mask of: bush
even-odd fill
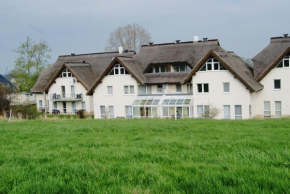
[[[42,113],[38,113],[37,110],[36,105],[20,105],[16,106],[11,106],[12,113],[14,117],[15,117],[20,114],[21,114],[23,119],[27,119],[32,120],[30,119],[35,119]]]
[[[78,110],[77,113],[77,117],[81,119],[84,119],[85,117],[85,110]]]

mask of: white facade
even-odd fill
[[[194,118],[202,117],[201,116],[197,106],[206,106],[210,105],[217,108],[222,112],[215,118],[222,119],[226,118],[229,119],[235,119],[236,117],[240,119],[248,119],[252,117],[251,113],[251,95],[250,91],[246,89],[246,87],[227,70],[223,70],[221,71],[198,71],[192,78],[193,89],[194,103]],[[208,84],[208,92],[198,92],[198,84]],[[241,106],[241,115],[236,115],[235,106]],[[226,114],[228,116],[225,116],[225,107],[223,106],[229,106],[230,110],[230,114]],[[224,83],[229,85],[229,90],[224,91]]]
[[[138,84],[136,80],[129,74],[123,75],[108,75],[104,77],[102,81],[95,89],[93,94],[94,108],[94,117],[97,119],[103,118],[106,116],[110,118],[117,118],[126,116],[126,111],[125,106],[131,106],[138,93]],[[125,95],[125,87],[129,85],[129,91],[131,85],[131,92]],[[101,114],[101,106],[105,106],[105,113]],[[112,86],[112,90],[107,88]],[[110,111],[110,107],[113,107],[113,109]],[[134,89],[132,93],[132,85]],[[109,94],[109,90],[112,91]]]
[[[86,93],[87,91],[81,83],[77,82],[76,78],[72,77],[58,77],[55,81],[50,87],[46,96],[48,112],[50,113],[54,110],[57,110],[57,113],[62,114],[75,114],[77,110],[85,110],[87,114],[93,114],[93,109],[92,96],[87,96]],[[45,106],[44,99],[44,94],[36,94],[36,102],[38,110],[43,110]]]
[[[260,91],[255,94],[255,100],[256,108],[254,113],[256,118],[259,118],[268,117],[268,115],[270,110],[270,117],[272,118],[276,118],[290,116],[290,89],[288,85],[289,82],[290,84],[290,68],[273,68],[260,82],[264,87],[264,89]],[[274,80],[280,80],[281,85],[280,89],[275,89],[274,86]],[[270,109],[266,106],[268,106],[268,101],[270,104]],[[279,107],[279,102],[281,103],[281,107]],[[281,115],[278,113],[281,112]]]

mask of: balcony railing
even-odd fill
[[[83,94],[67,93],[57,94],[55,93],[50,95],[50,99],[53,101],[81,101],[83,98]]]

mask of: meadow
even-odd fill
[[[95,193],[205,193],[290,193],[290,119],[248,120],[243,121],[231,120],[186,119],[174,120],[145,119],[119,120],[88,120],[64,119],[47,121],[41,120],[12,122],[0,121],[0,193]]]

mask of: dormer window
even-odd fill
[[[226,68],[222,65],[221,65],[219,61],[214,58],[209,58],[206,62],[199,70],[200,71],[217,71],[226,70]]]
[[[74,77],[70,71],[66,68],[62,71],[62,72],[59,77]]]
[[[181,63],[165,64],[156,64],[152,65],[150,69],[146,72],[149,73],[158,73],[175,72],[186,72],[191,71],[191,67],[185,62],[179,62]]]
[[[286,56],[280,61],[276,67],[279,68],[289,68],[289,64],[290,64],[289,62],[290,58],[289,54],[288,56]]]
[[[125,70],[124,66],[123,68],[120,64],[115,64],[115,65],[110,72],[109,75],[121,75],[130,74]]]
[[[167,70],[171,70],[169,69],[168,69],[167,65],[156,65],[158,66],[153,66],[153,67],[149,69],[148,73],[159,73],[170,72]]]

